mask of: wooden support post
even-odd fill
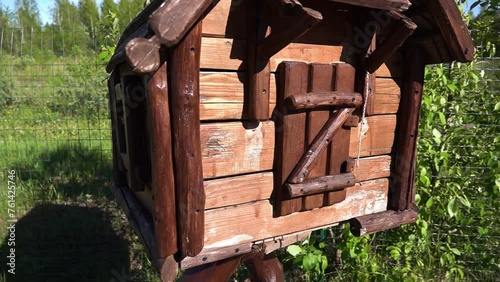
[[[290,12],[287,11],[287,6],[283,7],[282,8],[286,18],[282,19],[290,23],[285,30],[273,30],[269,36],[263,40],[258,49],[258,55],[262,58],[268,59],[270,58],[288,45],[294,40],[304,34],[323,19],[322,14],[309,8],[303,7],[300,5],[296,5],[292,7]]]
[[[166,258],[159,258],[158,255],[154,232],[153,221],[151,217],[145,209],[141,205],[131,191],[126,187],[113,186],[113,191],[118,202],[125,213],[131,226],[132,226],[139,238],[142,242],[146,249],[147,253],[155,267],[161,275],[163,281],[174,281],[177,275],[178,267],[172,255]]]
[[[455,1],[453,0],[425,0],[424,3],[428,5],[430,13],[432,13],[438,24],[447,46],[450,48],[454,58],[461,62],[469,62],[474,59],[475,47],[468,30],[461,16],[461,14]]]
[[[195,256],[202,250],[204,242],[204,216],[205,196],[203,182],[202,159],[200,135],[199,78],[202,26],[200,21],[171,53],[170,64],[171,105],[175,167],[175,177],[178,231],[182,254],[189,256]]]
[[[208,282],[215,282],[228,281],[241,264],[243,257],[241,256],[234,257],[207,264],[195,267],[187,270],[182,276],[178,282],[197,282],[201,281]]]
[[[404,11],[410,8],[411,2],[407,0],[328,0],[330,1],[348,4],[370,8],[385,10],[389,10]]]
[[[288,105],[292,110],[311,109],[315,109],[325,107],[350,108],[356,108],[362,105],[362,101],[363,99],[361,94],[354,92],[328,91],[320,91],[318,92],[311,92],[311,93],[295,95],[291,96],[287,99]]]
[[[147,99],[150,124],[150,133],[152,145],[151,151],[152,169],[152,178],[153,212],[155,235],[158,251],[158,257],[165,258],[172,255],[177,252],[176,204],[175,197],[174,171],[170,120],[170,114],[168,96],[167,69],[167,64],[165,61],[153,76],[147,82]]]
[[[423,51],[418,47],[412,47],[406,50],[406,66],[403,81],[403,90],[399,110],[396,132],[395,146],[396,150],[391,177],[392,181],[390,191],[390,208],[394,210],[404,210],[408,209],[413,199],[414,187],[414,173],[416,162],[416,156],[418,129],[424,81],[425,61]]]
[[[246,255],[244,259],[245,264],[250,273],[251,281],[268,282],[283,282],[284,278],[283,267],[281,263],[275,256],[267,257],[264,250],[253,250],[251,253]]]
[[[311,64],[309,67],[309,78],[308,93],[304,94],[309,98],[314,98],[314,91],[328,91],[332,90],[333,67],[329,64]],[[310,146],[315,138],[328,120],[330,115],[330,110],[324,110],[322,111],[307,111],[306,141],[308,146]],[[323,176],[327,173],[327,151],[325,150],[319,154],[316,161],[309,174],[310,177]],[[303,198],[303,210],[310,210],[323,206],[324,196],[320,194],[318,195],[309,196]],[[287,101],[293,97],[298,95],[288,96]]]
[[[307,151],[302,157],[290,175],[288,181],[292,183],[302,183],[309,174],[312,165],[318,156],[328,145],[330,141],[337,131],[341,128],[344,123],[354,110],[352,109],[341,109],[336,112],[328,121],[318,134],[312,143],[309,147]]]
[[[352,115],[354,116],[349,117],[346,122],[345,122],[343,126],[346,127],[358,127],[360,121],[360,117],[358,116]]]
[[[329,147],[329,164],[328,175],[334,175],[346,172],[348,172],[343,170],[344,163],[349,157],[349,151],[351,131],[350,128],[342,126],[334,137],[333,137]],[[354,91],[355,83],[355,74],[356,70],[349,64],[336,64],[335,67],[334,88],[335,91]],[[325,197],[325,205],[333,205],[346,199],[346,189],[327,193],[327,197]],[[348,118],[352,116],[351,114]]]
[[[281,85],[278,86],[277,100],[276,133],[276,141],[275,158],[277,160],[277,171],[275,175],[276,198],[275,211],[278,216],[286,215],[302,210],[302,199],[290,199],[283,186],[295,166],[302,156],[305,151],[306,144],[304,144],[306,139],[305,135],[306,127],[306,113],[296,112],[290,112],[284,104],[285,99],[291,95],[307,92],[308,76],[308,64],[300,62],[282,62],[279,67],[279,74],[278,81]]]
[[[409,209],[404,211],[394,211],[390,210],[378,213],[363,216],[356,218],[350,219],[350,230],[353,235],[358,237],[379,232],[390,229],[398,227],[402,225],[416,222],[418,215],[418,211],[416,207],[413,207]]]
[[[406,40],[416,29],[417,25],[411,21],[411,19],[397,12],[388,12],[389,16],[393,19],[388,37],[370,54],[366,60],[365,65],[366,69],[369,73],[373,73],[389,59],[402,45]]]
[[[353,172],[355,168],[356,160],[352,158],[347,158],[347,160],[345,162],[345,172],[348,173]]]
[[[294,184],[288,183],[284,185],[288,190],[291,197],[298,197],[310,195],[315,195],[321,193],[336,191],[341,190],[345,188],[354,186],[356,182],[355,177],[353,173],[342,173],[344,174],[322,176],[324,177],[311,178],[300,183]]]
[[[257,49],[266,35],[268,26],[264,12],[262,0],[257,0],[249,2],[248,19],[248,71],[249,78],[248,91],[248,116],[250,120],[261,121],[269,119],[270,76],[271,74],[269,58],[262,58],[257,55]]]

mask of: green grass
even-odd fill
[[[0,186],[7,186],[7,170],[16,169],[16,212],[19,220],[16,225],[16,239],[17,273],[15,278],[6,273],[5,258],[0,258],[3,266],[2,281],[41,281],[40,277],[52,281],[110,281],[114,278],[118,281],[125,274],[130,281],[157,281],[156,275],[136,237],[129,226],[123,213],[116,205],[111,194],[111,133],[106,115],[81,117],[62,114],[47,107],[8,107],[0,110],[0,154]],[[0,223],[4,227],[7,216],[7,202],[2,200],[0,204]],[[1,228],[0,235],[4,239],[0,244],[1,253],[6,254],[8,249],[6,243],[6,229]],[[0,189],[0,199],[7,199],[7,189]]]

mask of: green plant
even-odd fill
[[[291,260],[295,266],[303,270],[305,274],[308,281],[318,281],[324,274],[328,266],[328,259],[324,252],[326,245],[325,241],[319,241],[317,236],[313,234],[299,244],[290,245],[286,250],[291,257],[285,258],[285,263]]]

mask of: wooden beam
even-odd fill
[[[160,43],[168,47],[172,47],[178,44],[181,40],[195,24],[211,5],[214,0],[172,0],[168,1],[165,1],[163,5],[158,8],[150,17],[149,22],[150,27],[158,38]]]
[[[289,183],[285,184],[285,186],[288,190],[290,197],[299,197],[309,195],[313,195],[321,193],[336,191],[341,190],[345,188],[355,186],[356,180],[354,174],[350,173],[344,173],[342,174],[334,175],[330,175],[308,179],[303,182],[295,184]]]
[[[254,0],[249,4],[247,16],[248,20],[248,75],[249,79],[248,90],[248,119],[256,121],[260,121],[269,119],[269,114],[270,80],[271,71],[270,70],[269,58],[262,58],[257,55],[257,49],[266,36],[268,27],[267,18],[264,14],[265,9],[261,6],[264,6],[263,0]]]
[[[395,147],[396,153],[394,163],[391,187],[390,204],[390,208],[394,210],[404,210],[408,209],[413,198],[414,188],[414,172],[416,164],[416,156],[419,120],[423,91],[425,64],[425,60],[422,49],[417,47],[406,50],[407,66],[407,71],[403,81],[404,87],[401,102],[396,131]]]
[[[411,223],[415,223],[418,217],[418,213],[417,208],[411,208],[404,211],[394,211],[390,210],[386,211],[354,218],[350,220],[350,230],[353,235],[358,237],[383,231],[389,229],[396,228],[402,225]]]
[[[178,229],[181,251],[184,255],[191,256],[197,255],[203,247],[204,237],[204,215],[205,197],[203,184],[202,156],[200,139],[199,84],[199,73],[201,38],[201,21],[190,32],[187,36],[177,47],[172,50],[170,61],[170,72],[172,125],[173,131],[173,148],[175,160],[175,177]]]
[[[389,16],[396,21],[391,23],[390,27],[390,31],[388,37],[370,54],[365,63],[366,69],[369,73],[373,73],[379,69],[385,62],[389,60],[393,55],[403,44],[406,40],[416,29],[417,25],[411,21],[411,19],[397,12],[388,12]]]
[[[155,236],[158,250],[158,257],[165,258],[172,255],[177,252],[176,202],[175,197],[174,171],[171,131],[167,75],[167,64],[165,61],[155,74],[151,76],[147,82],[147,100],[150,125],[150,133],[152,145],[151,153],[152,177],[152,192],[154,200],[154,204],[153,211]]]
[[[404,11],[410,8],[411,2],[407,0],[329,0],[329,1],[342,3],[349,4],[356,6],[385,10],[389,10]]]
[[[356,108],[362,105],[363,98],[361,94],[354,92],[330,91],[321,91],[319,92],[313,92],[305,94],[293,95],[287,98],[288,105],[291,110],[311,109],[315,109],[325,107],[352,108]]]
[[[340,109],[335,115],[331,117],[319,133],[300,160],[288,178],[288,181],[292,183],[302,183],[309,174],[311,166],[314,162],[319,154],[327,147],[331,139],[335,134],[341,127],[353,111],[353,109]]]
[[[323,19],[322,15],[318,11],[298,5],[291,7],[292,11],[284,11],[283,14],[285,14],[283,20],[289,22],[289,26],[283,30],[274,30],[267,38],[263,40],[258,49],[258,55],[262,58],[269,59],[283,49],[293,41],[312,28]],[[283,7],[284,10],[288,10],[287,7]]]
[[[115,70],[110,76],[108,81],[109,104],[111,117],[113,156],[113,181],[115,185],[122,186],[126,185],[127,181],[125,170],[121,158],[121,153],[126,151],[126,146],[124,134],[124,130],[123,125],[120,120],[118,110],[122,110],[121,100],[117,99],[117,93],[116,88],[119,88],[120,76]]]
[[[474,58],[475,48],[469,32],[466,26],[456,3],[454,0],[426,0],[424,1],[428,6],[430,11],[438,23],[442,35],[445,40],[446,44],[451,51],[454,60],[462,62],[471,62]]]

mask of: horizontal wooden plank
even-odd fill
[[[204,37],[202,41],[201,60],[201,68],[213,70],[238,70],[243,71],[247,69],[245,62],[247,54],[247,44],[245,39],[212,38]],[[340,62],[343,55],[343,46],[322,45],[299,43],[292,43],[275,55],[270,59],[271,71],[275,72],[279,64],[284,61],[300,61],[308,63],[327,63]],[[402,62],[399,58],[399,52],[393,61],[391,59],[390,68],[384,63],[376,73],[377,76],[386,77],[401,77],[401,68]]]
[[[275,126],[273,121],[258,123],[227,122],[209,123],[201,124],[201,139],[203,158],[203,174],[205,179],[272,170],[274,158],[275,134]],[[389,154],[392,149],[396,120],[396,115],[381,115],[367,118],[368,129],[362,137],[360,157]],[[351,131],[350,156],[354,158],[358,156],[358,133],[361,129],[361,125]]]
[[[260,201],[252,203],[210,210],[205,212],[205,246],[203,250],[226,247],[247,242],[253,242],[281,235],[333,224],[363,215],[386,211],[389,179],[379,179],[361,183],[347,189],[347,197],[343,202],[330,206],[309,211],[300,212],[276,218],[273,217],[273,208],[269,201]]]
[[[267,122],[257,123],[227,122],[223,123],[209,123],[201,125],[201,143],[202,149],[204,177],[210,178],[262,171],[271,170],[273,165],[274,153],[275,135],[274,122],[268,120]]]
[[[200,74],[200,105],[201,119],[206,121],[211,120],[233,120],[246,119],[246,115],[244,112],[244,88],[247,80],[247,76],[245,72],[221,72],[205,71]],[[384,78],[376,78],[376,93],[374,99],[374,114],[378,115],[389,114],[394,114],[398,111],[401,90],[399,86],[401,83],[398,79]],[[271,74],[270,101],[270,118],[276,103],[276,81],[275,74]]]
[[[370,156],[387,154],[391,153],[394,140],[396,124],[396,115],[383,115],[379,116],[366,117],[368,126],[352,128],[350,140],[350,149],[349,156],[353,158],[358,157],[358,148],[360,131],[363,129],[363,131],[367,130],[365,134],[361,134],[361,143],[360,156]]]
[[[203,36],[212,37],[241,38],[246,38],[247,24],[246,15],[249,1],[247,0],[220,0],[206,16],[203,20]]]
[[[269,121],[258,125],[254,124],[246,124],[239,122],[214,123],[202,124],[201,129],[201,137],[203,157],[204,178],[212,178],[254,172],[263,171],[272,169],[274,154],[275,127],[273,122]],[[360,156],[369,156],[387,154],[391,152],[393,142],[396,119],[396,115],[390,115],[386,116],[375,116],[367,118],[369,129],[362,139]],[[351,134],[350,157],[357,157],[358,151],[358,133],[361,127],[354,128]]]
[[[205,181],[206,209],[211,209],[268,199],[270,198],[273,190],[273,172],[258,173],[231,177]],[[360,159],[359,167],[355,165],[354,173],[357,182],[380,178],[388,177],[390,173],[391,157],[387,155],[385,156],[369,157]]]

